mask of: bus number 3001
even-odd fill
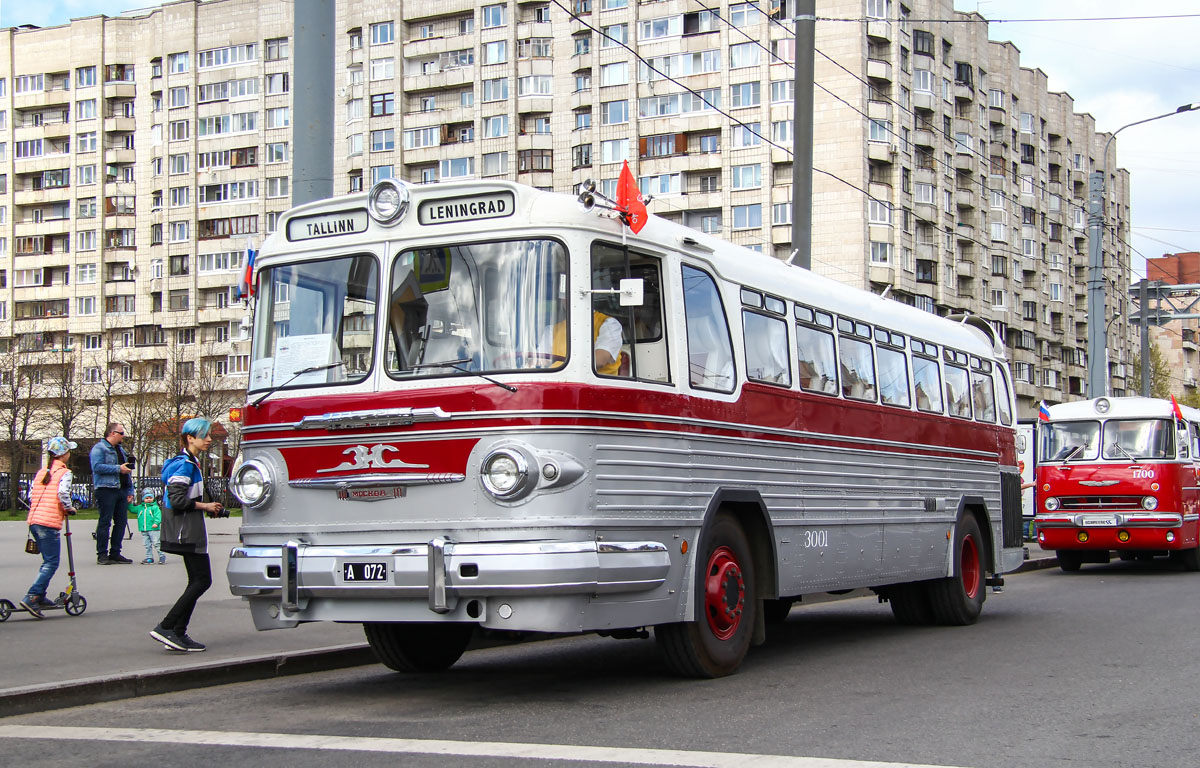
[[[804,542],[803,546],[806,548],[826,548],[828,545],[828,534],[827,530],[810,530],[804,532]]]

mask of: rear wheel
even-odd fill
[[[699,558],[694,591],[695,621],[659,625],[655,627],[656,642],[666,663],[676,674],[689,677],[714,678],[731,674],[739,668],[750,646],[759,603],[749,544],[739,522],[729,513],[719,512],[705,535]]]
[[[945,625],[966,625],[974,623],[980,614],[986,596],[982,539],[978,522],[974,515],[967,514],[955,528],[954,547],[954,572],[951,576],[929,582],[928,595],[934,619],[937,623]]]
[[[363,623],[367,641],[381,663],[393,670],[400,672],[431,672],[442,671],[453,665],[462,655],[473,634],[475,624],[453,623]]]
[[[889,605],[898,624],[910,626],[926,626],[934,623],[934,615],[930,598],[930,584],[926,582],[919,582],[895,585],[890,588],[887,594]]]
[[[1061,570],[1065,572],[1078,572],[1081,566],[1082,559],[1079,554],[1059,549],[1056,553],[1056,559]]]

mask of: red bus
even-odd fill
[[[1178,415],[1171,401],[1138,397],[1113,397],[1050,406],[1050,420],[1041,424],[1041,451],[1037,468],[1038,512],[1035,518],[1038,542],[1042,549],[1055,551],[1062,571],[1078,571],[1082,563],[1108,563],[1114,550],[1123,559],[1147,559],[1166,555],[1181,562],[1188,571],[1200,570],[1200,488],[1197,481],[1197,429],[1200,424],[1200,411],[1180,406]]]

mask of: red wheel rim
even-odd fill
[[[968,535],[963,539],[960,560],[960,570],[965,594],[970,599],[974,599],[978,594],[980,587],[980,565],[979,554],[975,539],[972,535]]]
[[[743,575],[735,556],[730,548],[723,546],[716,549],[710,557],[707,568],[705,583],[705,609],[709,628],[718,640],[727,640],[735,634],[739,626],[745,603],[745,587]]]

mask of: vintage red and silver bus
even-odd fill
[[[1038,544],[1045,550],[1053,550],[1063,571],[1078,571],[1082,563],[1107,563],[1114,549],[1124,560],[1169,555],[1183,563],[1188,570],[1200,570],[1200,491],[1197,480],[1196,452],[1200,410],[1181,406],[1176,414],[1173,401],[1138,397],[1112,397],[1049,406],[1049,420],[1040,424],[1041,450],[1037,471],[1038,511],[1035,520]]]
[[[734,672],[765,626],[805,594],[871,587],[906,624],[974,623],[986,595],[1023,557],[1013,401],[1003,345],[986,323],[973,318],[947,319],[847,286],[653,216],[637,236],[615,214],[582,200],[497,180],[413,186],[386,180],[364,194],[300,206],[286,213],[258,256],[249,392],[244,414],[243,456],[231,482],[244,505],[241,538],[227,569],[232,592],[246,598],[258,629],[285,628],[312,621],[359,622],[382,662],[397,670],[435,670],[455,663],[477,630],[654,636],[669,666],[684,675],[715,676]]]

